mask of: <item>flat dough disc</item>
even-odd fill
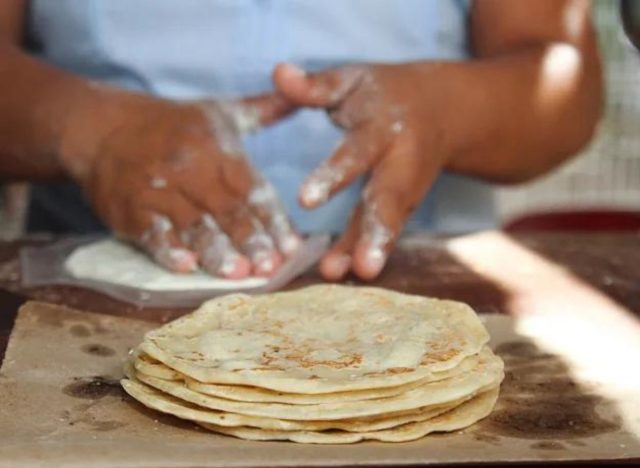
[[[475,364],[471,369],[447,379],[428,383],[395,396],[352,401],[330,400],[324,403],[302,405],[279,403],[263,403],[235,401],[203,394],[188,388],[179,382],[154,378],[138,372],[134,375],[136,379],[162,392],[204,408],[257,417],[309,421],[335,420],[368,417],[438,405],[448,404],[454,401],[482,391],[488,387],[499,385],[503,378],[503,362],[486,347],[480,354]]]
[[[100,241],[80,247],[69,256],[65,263],[65,269],[73,276],[79,279],[84,279],[126,286],[139,289],[155,291],[216,290],[224,289],[233,290],[238,290],[258,287],[266,284],[268,279],[260,277],[251,277],[240,280],[232,280],[216,278],[201,271],[189,274],[177,274],[169,272],[156,264],[143,253],[124,243],[110,239]]]
[[[393,387],[391,387],[319,394],[305,394],[278,392],[264,388],[239,385],[201,383],[169,368],[163,364],[136,350],[132,358],[131,362],[137,374],[148,377],[177,382],[191,390],[207,395],[223,398],[229,400],[248,402],[299,404],[316,404],[336,401],[347,402],[389,397],[399,395],[428,383],[448,379],[456,375],[471,371],[477,365],[478,356],[471,356],[462,361],[460,365],[450,370],[435,373],[428,377],[417,381]]]
[[[341,430],[349,432],[363,432],[383,430],[412,422],[424,421],[440,415],[449,411],[475,396],[470,395],[446,404],[420,408],[413,411],[367,418],[359,418],[331,421],[298,421],[283,419],[257,417],[208,409],[182,400],[157,390],[140,382],[134,377],[122,380],[123,387],[128,394],[149,408],[187,420],[199,423],[207,423],[223,427],[236,427],[240,426],[282,431],[310,431]],[[485,391],[493,391],[495,388],[489,388]]]
[[[468,306],[458,302],[414,296],[378,288],[331,285],[316,285],[293,291],[254,296],[232,294],[206,302],[198,310],[148,333],[138,349],[172,369],[203,383],[246,385],[290,393],[320,394],[396,386],[431,377],[436,373],[456,368],[465,358],[479,353],[490,337],[475,312]]]
[[[366,440],[375,440],[385,442],[405,442],[415,440],[433,432],[449,432],[462,429],[473,424],[489,415],[494,407],[499,394],[499,390],[497,387],[467,401],[450,411],[430,419],[410,423],[379,431],[361,432],[329,431],[322,432],[304,431],[288,431],[268,430],[250,427],[224,427],[208,423],[200,423],[200,425],[212,431],[248,440],[262,441],[271,440],[287,440],[300,443],[329,444],[343,444],[354,443]]]

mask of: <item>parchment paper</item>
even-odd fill
[[[69,274],[64,267],[66,259],[79,247],[102,239],[104,237],[90,236],[68,238],[46,246],[24,247],[20,253],[22,286],[26,288],[49,285],[67,285],[83,287],[103,293],[111,297],[142,307],[194,307],[211,298],[233,292],[228,289],[208,289],[172,291],[145,290],[113,283],[77,278]],[[269,292],[281,288],[313,266],[326,250],[330,240],[329,235],[318,235],[307,238],[294,256],[288,259],[285,263],[267,283],[262,286],[234,291],[255,294]]]
[[[122,375],[121,365],[129,349],[140,341],[144,332],[157,325],[147,322],[77,311],[42,303],[30,302],[19,313],[0,374],[0,466],[48,465],[105,466],[271,466],[363,465],[549,460],[614,459],[640,457],[639,428],[631,422],[640,420],[639,387],[612,392],[605,382],[584,382],[573,377],[572,369],[563,359],[542,349],[532,340],[516,334],[514,320],[504,316],[484,316],[493,338],[492,345],[505,359],[508,373],[498,407],[488,419],[459,433],[430,436],[415,442],[399,444],[365,443],[349,446],[319,446],[277,442],[247,442],[206,432],[187,422],[147,410],[122,392],[117,382]]]

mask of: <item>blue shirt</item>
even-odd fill
[[[284,61],[292,62],[308,70],[319,70],[354,62],[395,63],[436,59],[461,60],[467,57],[466,38],[467,5],[465,1],[446,0],[50,0],[31,0],[30,34],[39,57],[61,68],[118,86],[169,98],[186,99],[215,96],[234,97],[264,92],[273,88],[269,78],[275,64]],[[246,139],[246,148],[254,163],[275,185],[298,227],[304,232],[339,231],[345,224],[362,188],[362,181],[347,189],[324,207],[311,211],[301,209],[295,200],[298,187],[306,175],[332,152],[341,134],[322,111],[308,110]],[[491,227],[494,220],[491,192],[487,186],[471,179],[445,174],[440,177],[408,225],[409,230],[424,229],[454,232]],[[71,194],[49,187],[35,196],[46,205],[70,204]],[[65,216],[69,219],[76,217],[67,208]],[[74,211],[82,204],[76,200]]]

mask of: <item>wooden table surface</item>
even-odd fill
[[[404,292],[458,300],[468,303],[479,313],[493,313],[524,314],[537,309],[548,309],[548,304],[567,304],[575,298],[579,301],[586,298],[600,316],[607,315],[609,308],[615,313],[621,312],[632,327],[640,320],[640,233],[606,234],[545,233],[513,236],[501,233],[487,233],[457,238],[436,238],[423,235],[410,238],[403,242],[393,254],[385,271],[372,285],[385,287]],[[161,322],[172,319],[186,312],[185,310],[137,308],[91,291],[75,287],[52,286],[24,289],[20,282],[19,250],[23,245],[46,244],[43,240],[25,240],[0,243],[0,363],[2,358],[18,307],[26,300],[33,299],[61,304],[78,309]],[[293,288],[322,281],[315,272],[310,272],[287,286]],[[547,302],[537,300],[548,296]],[[358,283],[353,277],[347,282]]]
[[[610,234],[545,233],[513,236],[501,235],[507,240],[570,272],[589,286],[601,292],[634,314],[640,317],[640,233]],[[513,313],[510,296],[514,294],[494,279],[471,268],[451,253],[450,240],[421,235],[411,237],[401,244],[391,256],[388,266],[380,277],[370,284],[409,293],[459,300],[468,303],[479,313]],[[26,300],[32,299],[61,304],[78,309],[161,322],[173,319],[187,311],[179,309],[142,309],[81,288],[64,286],[51,286],[26,289],[21,286],[20,276],[19,251],[22,246],[48,243],[42,240],[25,240],[0,243],[0,359],[2,357],[18,306]],[[521,267],[507,258],[496,258],[495,262],[507,277]],[[315,272],[310,272],[289,285],[288,289],[323,281]],[[477,244],[483,249],[495,242],[489,239]],[[533,271],[523,277],[527,280],[537,272]],[[358,284],[355,278],[349,278],[346,282]],[[544,282],[542,271],[536,280]]]

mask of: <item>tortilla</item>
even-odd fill
[[[377,288],[333,285],[317,285],[294,291],[255,296],[233,294],[210,301],[194,312],[147,334],[139,349],[174,370],[202,383],[245,385],[289,393],[314,394],[392,387],[432,377],[436,373],[453,369],[467,357],[478,353],[489,339],[487,331],[471,308],[458,302],[413,296]]]
[[[268,430],[249,427],[225,427],[207,423],[200,423],[200,425],[211,431],[248,440],[262,441],[285,440],[302,443],[327,444],[343,444],[354,443],[366,440],[375,440],[385,442],[405,442],[417,439],[434,432],[455,431],[469,426],[489,415],[494,407],[499,394],[499,389],[495,388],[462,404],[448,412],[430,419],[406,424],[383,430],[366,432],[324,431],[317,432],[309,431],[288,431]]]
[[[469,425],[487,415],[494,406],[504,374],[504,363],[487,347],[488,333],[472,309],[461,303],[407,295],[377,288],[318,285],[294,291],[255,296],[233,294],[207,302],[196,311],[147,334],[142,342],[130,355],[122,385],[128,393],[147,407],[195,422],[213,431],[251,440],[286,440],[309,443],[351,443],[363,440],[398,441],[413,440],[434,431],[455,430]]]
[[[414,411],[378,417],[340,420],[336,421],[295,421],[291,420],[250,416],[207,409],[184,401],[159,391],[134,379],[124,379],[122,383],[123,387],[128,394],[149,408],[184,419],[200,423],[207,423],[225,427],[235,427],[242,426],[273,430],[298,431],[321,431],[335,429],[351,432],[357,432],[376,431],[393,427],[411,422],[422,421],[429,419],[449,411],[475,396],[471,395],[447,404],[421,408]],[[494,390],[490,388],[485,391]]]
[[[189,389],[209,395],[232,400],[251,402],[265,402],[299,404],[315,404],[330,401],[355,401],[394,396],[423,385],[428,382],[443,380],[467,371],[477,364],[477,356],[471,356],[467,358],[456,368],[432,374],[429,378],[393,387],[385,387],[373,389],[317,394],[304,394],[277,392],[272,390],[251,386],[202,383],[181,374],[154,360],[142,352],[133,359],[133,364],[137,372],[144,375],[165,380],[182,381]]]
[[[475,366],[468,371],[446,380],[431,382],[392,397],[353,401],[343,401],[336,399],[324,403],[299,405],[276,403],[262,403],[235,401],[204,394],[191,390],[179,382],[160,379],[136,372],[135,377],[144,383],[172,396],[199,406],[216,410],[261,417],[296,420],[334,420],[379,415],[393,412],[411,410],[426,406],[446,404],[477,392],[486,387],[498,385],[503,377],[503,362],[486,347],[478,357]]]

